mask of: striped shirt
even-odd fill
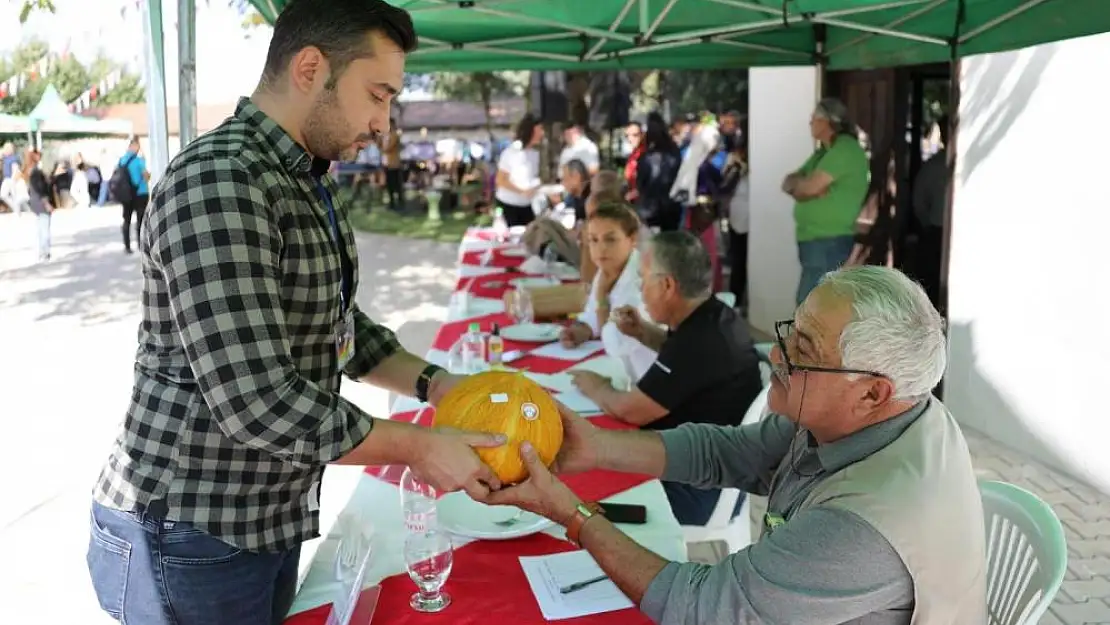
[[[181,151],[153,190],[141,241],[143,289],[134,385],[123,426],[93,493],[97,502],[120,510],[144,510],[168,520],[187,522],[232,545],[253,551],[282,551],[318,535],[318,496],[323,467],[357,446],[371,431],[373,418],[338,395],[341,373],[357,380],[400,347],[393,333],[368,319],[353,303],[356,352],[342,373],[335,352],[335,326],[342,316],[340,290],[345,283],[352,302],[358,286],[357,250],[344,205],[326,174],[329,162],[312,157],[269,117],[244,97],[231,118]],[[340,240],[335,241],[323,192],[332,194]]]

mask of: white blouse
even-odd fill
[[[591,328],[593,337],[601,339],[607,354],[620,359],[627,373],[634,384],[638,381],[657,358],[657,353],[636,340],[621,333],[616,324],[608,319],[598,321],[597,296],[600,286],[601,276],[600,271],[595,276],[585,308],[579,319]],[[611,290],[608,298],[611,311],[624,306],[630,306],[637,309],[642,319],[647,323],[651,322],[643,302],[641,292],[641,278],[639,274],[640,254],[634,248],[621,274]]]
[[[540,160],[538,151],[530,148],[524,148],[519,141],[515,141],[502,152],[498,162],[498,169],[507,173],[510,182],[519,189],[530,189],[540,184],[539,171]],[[518,193],[502,187],[498,187],[495,192],[495,198],[506,204],[523,207],[531,205],[532,196]]]

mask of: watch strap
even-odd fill
[[[566,526],[566,533],[568,541],[580,548],[580,538],[581,529],[587,521],[595,516],[602,516],[604,511],[600,504],[593,502],[588,502],[577,505],[575,513]]]
[[[438,372],[445,370],[441,367],[434,364],[429,364],[420,374],[417,379],[415,387],[415,398],[422,402],[428,402],[428,396],[431,378]]]

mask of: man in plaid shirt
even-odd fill
[[[500,485],[472,448],[503,444],[501,436],[439,431],[373,418],[339,395],[340,374],[434,403],[459,379],[403,350],[391,331],[370,321],[354,302],[359,276],[356,245],[344,209],[325,173],[331,160],[350,160],[389,127],[390,103],[402,88],[405,55],[417,44],[410,15],[379,0],[293,0],[276,21],[261,82],[251,98],[242,100],[231,118],[181,151],[153,191],[140,244],[144,284],[134,387],[124,425],[95,488],[88,565],[103,610],[130,624],[268,625],[282,621],[295,595],[300,543],[318,535],[319,488],[325,464],[406,464],[442,492],[462,489],[479,497]]]

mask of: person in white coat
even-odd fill
[[[640,236],[640,222],[632,209],[622,204],[608,203],[600,206],[589,216],[586,226],[588,253],[598,268],[584,310],[573,324],[564,329],[560,339],[565,346],[574,347],[592,339],[601,339],[608,354],[619,359],[632,382],[638,381],[655,360],[657,353],[636,340],[621,333],[610,319],[611,311],[624,307],[632,307],[640,310],[646,319],[647,313],[641,296],[640,259],[636,246]]]

